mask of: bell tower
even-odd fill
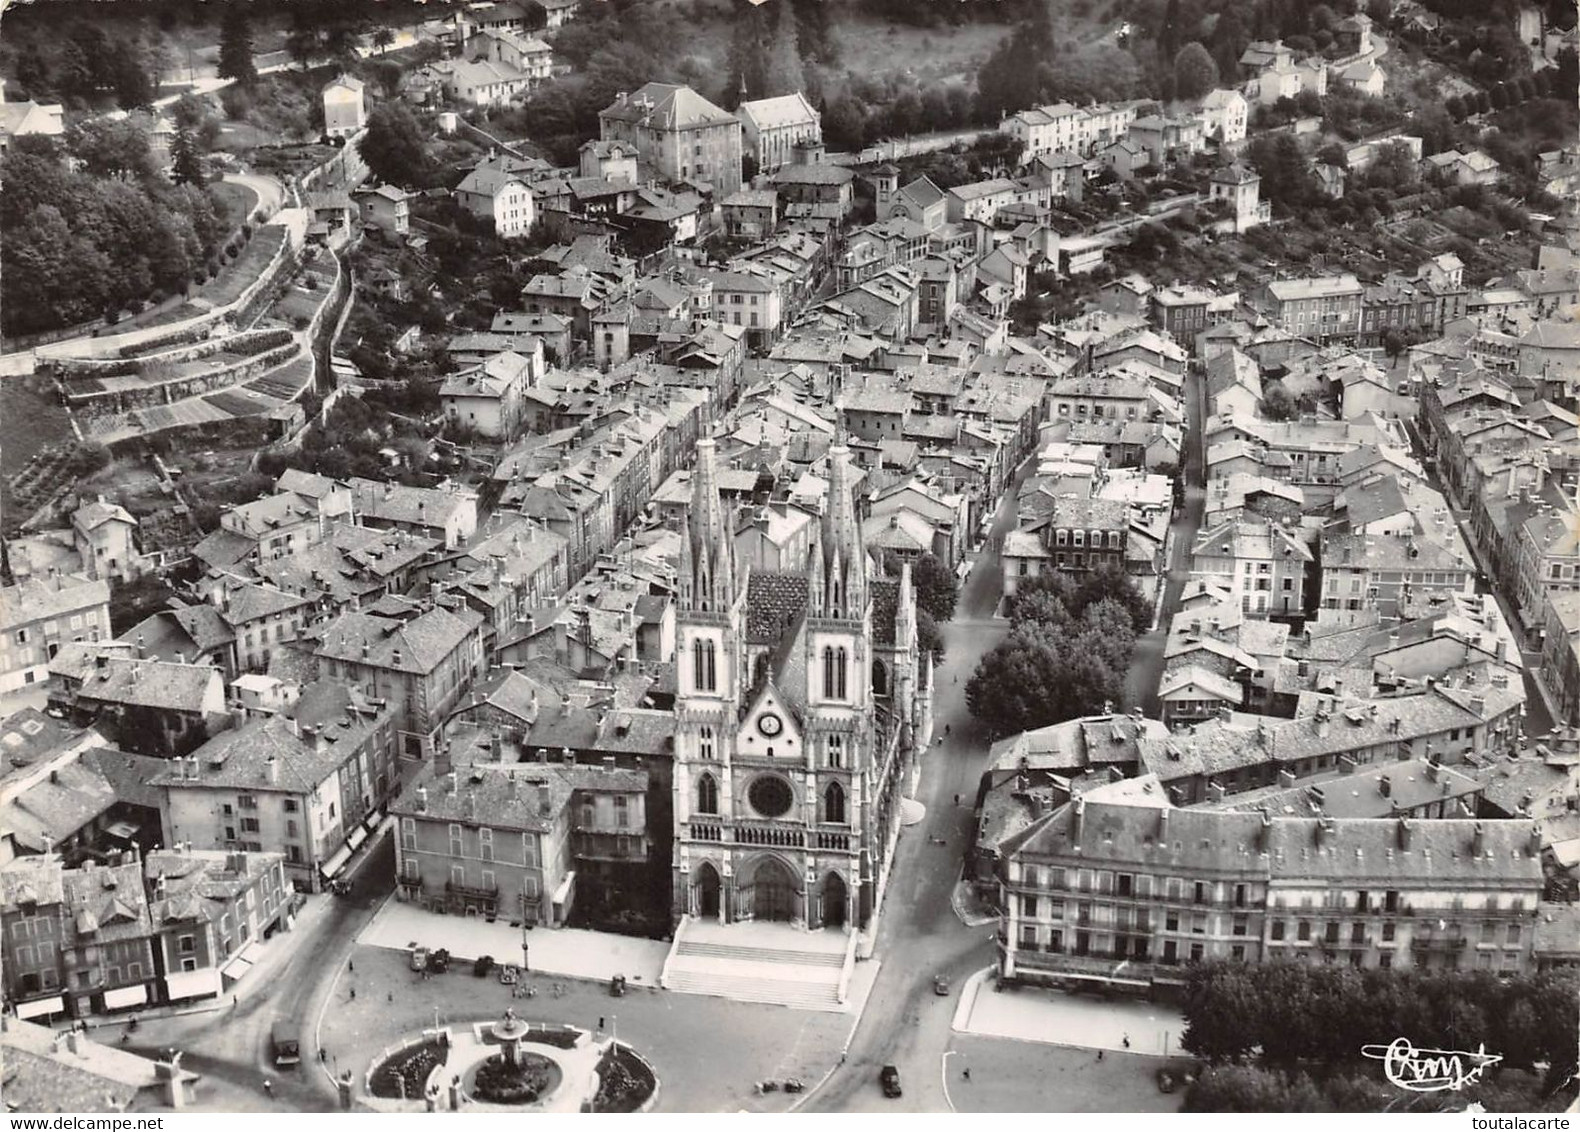
[[[739,708],[744,692],[743,602],[747,581],[737,574],[732,525],[718,493],[715,440],[699,439],[692,477],[692,504],[682,529],[676,628],[676,723],[672,797],[675,828],[675,909],[696,914],[688,879],[692,844],[718,842],[719,823],[730,817],[733,784],[731,762]]]

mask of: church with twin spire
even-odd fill
[[[673,914],[717,922],[780,921],[808,928],[868,928],[877,913],[899,828],[901,808],[931,728],[932,664],[918,650],[915,600],[908,565],[898,579],[884,578],[861,544],[850,450],[838,441],[828,455],[828,495],[801,571],[762,571],[737,561],[734,518],[720,502],[714,441],[699,441],[691,509],[682,536],[677,623]]]

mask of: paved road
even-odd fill
[[[203,1075],[207,1083],[199,1086],[199,1102],[221,1101],[220,1110],[330,1111],[339,1107],[337,1098],[322,1074],[299,1070],[283,1073],[268,1064],[269,1031],[276,1020],[294,1020],[303,1027],[303,1058],[310,1057],[311,1029],[321,1001],[356,937],[393,885],[394,863],[393,840],[386,836],[356,867],[351,895],[335,899],[325,911],[284,939],[292,944],[276,967],[255,969],[239,986],[239,1004],[213,1013],[143,1021],[137,1032],[137,1040],[151,1051],[172,1046],[184,1050],[183,1063]],[[265,1078],[275,1083],[273,1102],[260,1091]]]
[[[284,202],[284,188],[279,180],[273,177],[254,173],[231,173],[223,176],[223,181],[244,186],[252,190],[258,198],[257,209],[261,209],[262,214],[265,218],[272,217],[280,208]]]
[[[1155,628],[1137,640],[1125,686],[1126,708],[1139,706],[1148,718],[1162,718],[1158,690],[1163,674],[1167,631],[1190,576],[1190,555],[1205,516],[1205,465],[1203,432],[1206,415],[1206,393],[1204,377],[1193,367],[1187,373],[1184,387],[1186,420],[1182,474],[1185,481],[1183,506],[1176,511],[1170,527],[1172,541],[1164,592]]]
[[[917,797],[928,809],[926,821],[902,832],[884,904],[876,954],[883,963],[845,1062],[810,1100],[806,1109],[818,1112],[938,1112],[950,1109],[939,1071],[952,1039],[951,1025],[960,987],[970,974],[991,964],[994,927],[966,928],[953,913],[950,900],[972,831],[970,806],[987,759],[988,735],[971,717],[965,703],[965,686],[980,657],[1005,636],[1008,622],[992,618],[1002,592],[998,547],[1015,522],[1015,491],[1033,466],[1028,461],[1018,472],[995,513],[988,540],[961,592],[956,620],[943,627],[947,657],[935,671],[934,735],[943,739],[925,754]],[[883,1098],[877,1082],[880,1068],[891,1063],[900,1069],[905,1094],[896,1101]],[[940,997],[933,992],[933,976],[949,975],[954,993]]]

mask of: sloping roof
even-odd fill
[[[153,1060],[79,1036],[76,1053],[71,1051],[52,1028],[11,1017],[0,1040],[4,1053],[7,1106],[21,1112],[123,1112],[138,1102],[138,1094],[146,1090],[151,1100],[158,1097],[163,1085],[160,1071]],[[197,1075],[185,1070],[177,1070],[181,1082],[197,1081]]]
[[[617,101],[600,112],[600,117],[635,123],[643,123],[662,129],[685,129],[724,124],[739,125],[736,117],[713,104],[688,86],[650,82],[625,98]]]
[[[0,588],[0,628],[8,628],[105,605],[109,599],[109,583],[104,580],[90,580],[79,575],[59,575],[55,577],[28,578],[12,586]]]
[[[91,531],[108,522],[120,522],[136,526],[136,520],[121,506],[100,501],[94,501],[79,508],[73,515],[73,526],[85,531]]]
[[[946,199],[946,194],[931,179],[924,175],[915,179],[899,189],[899,194],[905,197],[919,208],[926,208]]]
[[[417,674],[426,674],[432,671],[482,623],[481,615],[470,610],[455,612],[436,606],[407,621],[360,612],[345,612],[324,629],[316,653],[320,657]]]
[[[474,168],[456,187],[455,192],[483,195],[493,200],[506,187],[513,184],[525,188],[525,182],[518,176],[502,169],[484,164]]]
[[[95,668],[85,678],[78,695],[91,701],[116,703],[192,713],[203,711],[212,686],[221,684],[219,672],[210,666],[108,657],[102,668]]]
[[[743,102],[737,108],[737,116],[750,122],[760,130],[818,121],[817,113],[803,95],[798,91],[787,95]]]

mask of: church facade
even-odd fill
[[[719,499],[713,440],[699,441],[692,508],[683,532],[677,624],[673,914],[723,922],[770,919],[803,926],[866,929],[876,914],[898,830],[903,793],[930,730],[931,668],[917,648],[915,600],[907,567],[898,581],[871,577],[855,511],[849,449],[837,443],[829,453],[829,494],[803,570],[754,570],[737,564],[733,528]]]

